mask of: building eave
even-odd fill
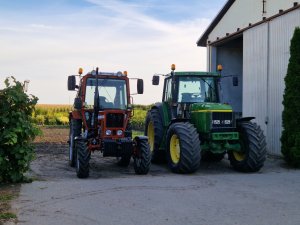
[[[254,24],[249,24],[249,26],[242,29],[240,29],[238,28],[236,32],[229,34],[228,32],[225,37],[220,38],[216,38],[218,39],[214,41],[209,41],[207,44],[206,42],[204,47],[206,47],[208,43],[208,45],[213,45],[215,46],[220,45],[229,40],[238,38],[238,37],[242,36],[245,31],[252,28],[262,24],[265,23],[266,23],[276,18],[286,14],[292,11],[300,9],[300,5],[299,4],[295,4],[294,7],[291,8],[284,11],[280,11],[279,13],[272,16],[268,18],[262,18],[264,19]]]
[[[197,43],[197,47],[198,46],[206,47],[208,36],[211,32],[216,26],[227,12],[232,5],[235,1],[236,0],[228,0],[227,2],[214,19],[202,35],[198,40],[196,43]]]

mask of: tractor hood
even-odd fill
[[[190,106],[191,121],[196,127],[198,132],[201,133],[209,133],[213,130],[211,129],[224,128],[230,128],[234,126],[232,108],[230,105],[218,103],[195,103]]]
[[[195,103],[191,105],[190,111],[193,112],[232,112],[232,107],[230,105],[218,103]]]

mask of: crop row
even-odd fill
[[[35,106],[35,111],[32,116],[34,123],[38,124],[39,125],[65,125],[65,126],[69,124],[69,113],[72,109],[72,105],[64,105],[44,104],[39,104]],[[134,108],[134,116],[131,121],[133,129],[136,130],[143,130],[144,128],[144,123],[147,111],[147,109],[151,106],[139,105],[135,105]]]

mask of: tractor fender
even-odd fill
[[[146,136],[138,136],[134,137],[134,140],[138,141],[137,142],[141,140],[147,140],[148,142],[148,137]]]
[[[256,118],[257,117],[244,117],[236,119],[236,122],[248,122]]]
[[[170,126],[175,123],[184,122],[190,122],[190,119],[178,118],[174,118],[176,119],[172,119],[169,124],[168,126],[168,130]]]

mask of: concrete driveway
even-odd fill
[[[19,198],[12,204],[17,213],[20,225],[55,225],[59,224],[70,225],[116,225],[181,225],[185,224],[204,225],[270,225],[300,225],[300,171],[286,168],[284,162],[279,159],[268,159],[264,167],[259,173],[249,174],[240,173],[231,169],[228,160],[224,160],[218,163],[202,163],[201,167],[195,174],[189,175],[172,174],[165,165],[152,165],[150,173],[145,176],[134,175],[133,164],[124,169],[117,166],[114,159],[108,158],[103,158],[98,154],[92,155],[90,177],[86,179],[77,179],[74,169],[68,166],[67,161],[66,145],[59,145],[46,148],[38,147],[37,152],[37,158],[32,164],[31,175],[38,179],[32,183],[22,185]]]

